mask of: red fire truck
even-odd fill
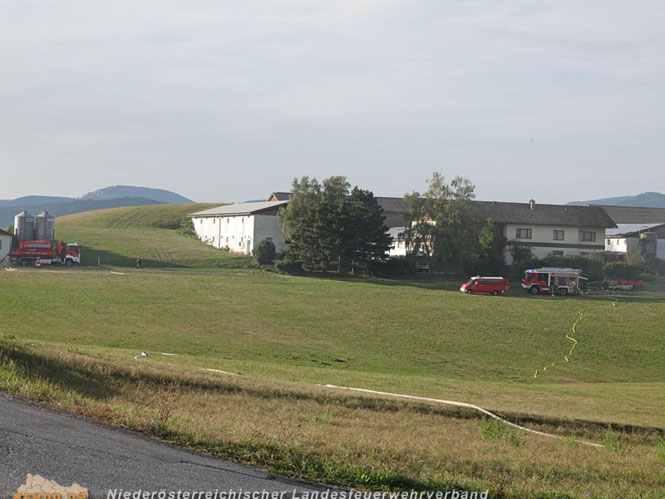
[[[581,276],[582,270],[578,269],[566,268],[545,267],[536,269],[529,269],[524,272],[524,277],[522,281],[522,287],[527,290],[532,294],[545,293],[557,294],[563,296],[570,294],[579,294],[583,283],[587,279]]]
[[[79,243],[65,243],[61,241],[35,240],[24,240],[19,242],[19,245],[9,253],[10,258],[12,263],[24,266],[34,265],[38,266],[50,264],[63,264],[70,268],[75,264],[79,265],[81,253]]]

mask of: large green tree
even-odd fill
[[[344,177],[337,176],[326,179],[320,184],[316,180],[305,177],[293,181],[293,195],[287,207],[281,211],[278,217],[284,234],[290,245],[284,256],[284,261],[288,264],[288,268],[295,268],[307,271],[323,271],[334,269],[339,272],[354,271],[367,268],[370,263],[385,260],[392,239],[387,235],[382,210],[371,192],[356,187],[349,193],[350,186]]]
[[[475,187],[468,179],[458,176],[448,183],[440,173],[434,172],[428,183],[428,189],[422,194],[415,192],[405,195],[407,210],[405,236],[411,249],[424,252],[435,266],[447,270],[460,270],[469,268],[477,256],[479,249],[479,235],[484,220],[473,202],[475,198]]]

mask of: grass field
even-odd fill
[[[289,277],[254,271],[198,275],[128,270],[122,275],[105,272],[35,270],[2,273],[0,291],[4,362],[0,387],[178,442],[295,476],[370,488],[429,488],[459,486],[471,489],[492,489],[498,496],[519,497],[545,491],[545,497],[610,497],[652,493],[651,497],[665,496],[665,341],[665,300],[657,296],[557,298],[529,296],[516,291],[505,297],[465,296],[452,288],[384,280],[352,281]],[[540,429],[606,443],[607,450],[588,449],[572,443],[516,433],[465,413],[423,404],[381,400],[331,391],[315,385],[327,383],[353,386],[474,403]],[[568,362],[564,361],[573,343],[565,337],[582,312],[576,331],[577,345]],[[241,378],[207,373],[198,368],[210,368],[245,375]],[[534,379],[534,371],[557,363]],[[149,358],[133,360],[142,351],[150,352]]]
[[[178,233],[179,221],[190,213],[218,206],[217,204],[182,204],[116,208],[86,212],[58,218],[56,222],[57,238],[69,242],[77,242],[82,245],[82,265],[89,265],[126,266],[134,266],[137,256],[141,256],[146,267],[223,268],[245,268],[254,266],[252,259],[218,250],[195,239]]]

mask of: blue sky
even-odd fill
[[[108,185],[129,184],[171,189],[198,201],[243,201],[288,188],[292,177],[346,175],[350,181],[381,195],[402,196],[406,191],[422,190],[431,171],[470,177],[481,200],[558,202],[665,190],[665,4],[661,1],[506,1],[288,0],[111,2],[0,0],[0,61],[3,69],[0,81],[0,199],[30,194],[77,195]]]

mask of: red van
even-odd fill
[[[470,279],[460,287],[460,291],[470,294],[475,293],[486,293],[494,295],[498,295],[510,291],[510,281],[508,278],[500,277],[487,277],[475,276]]]

